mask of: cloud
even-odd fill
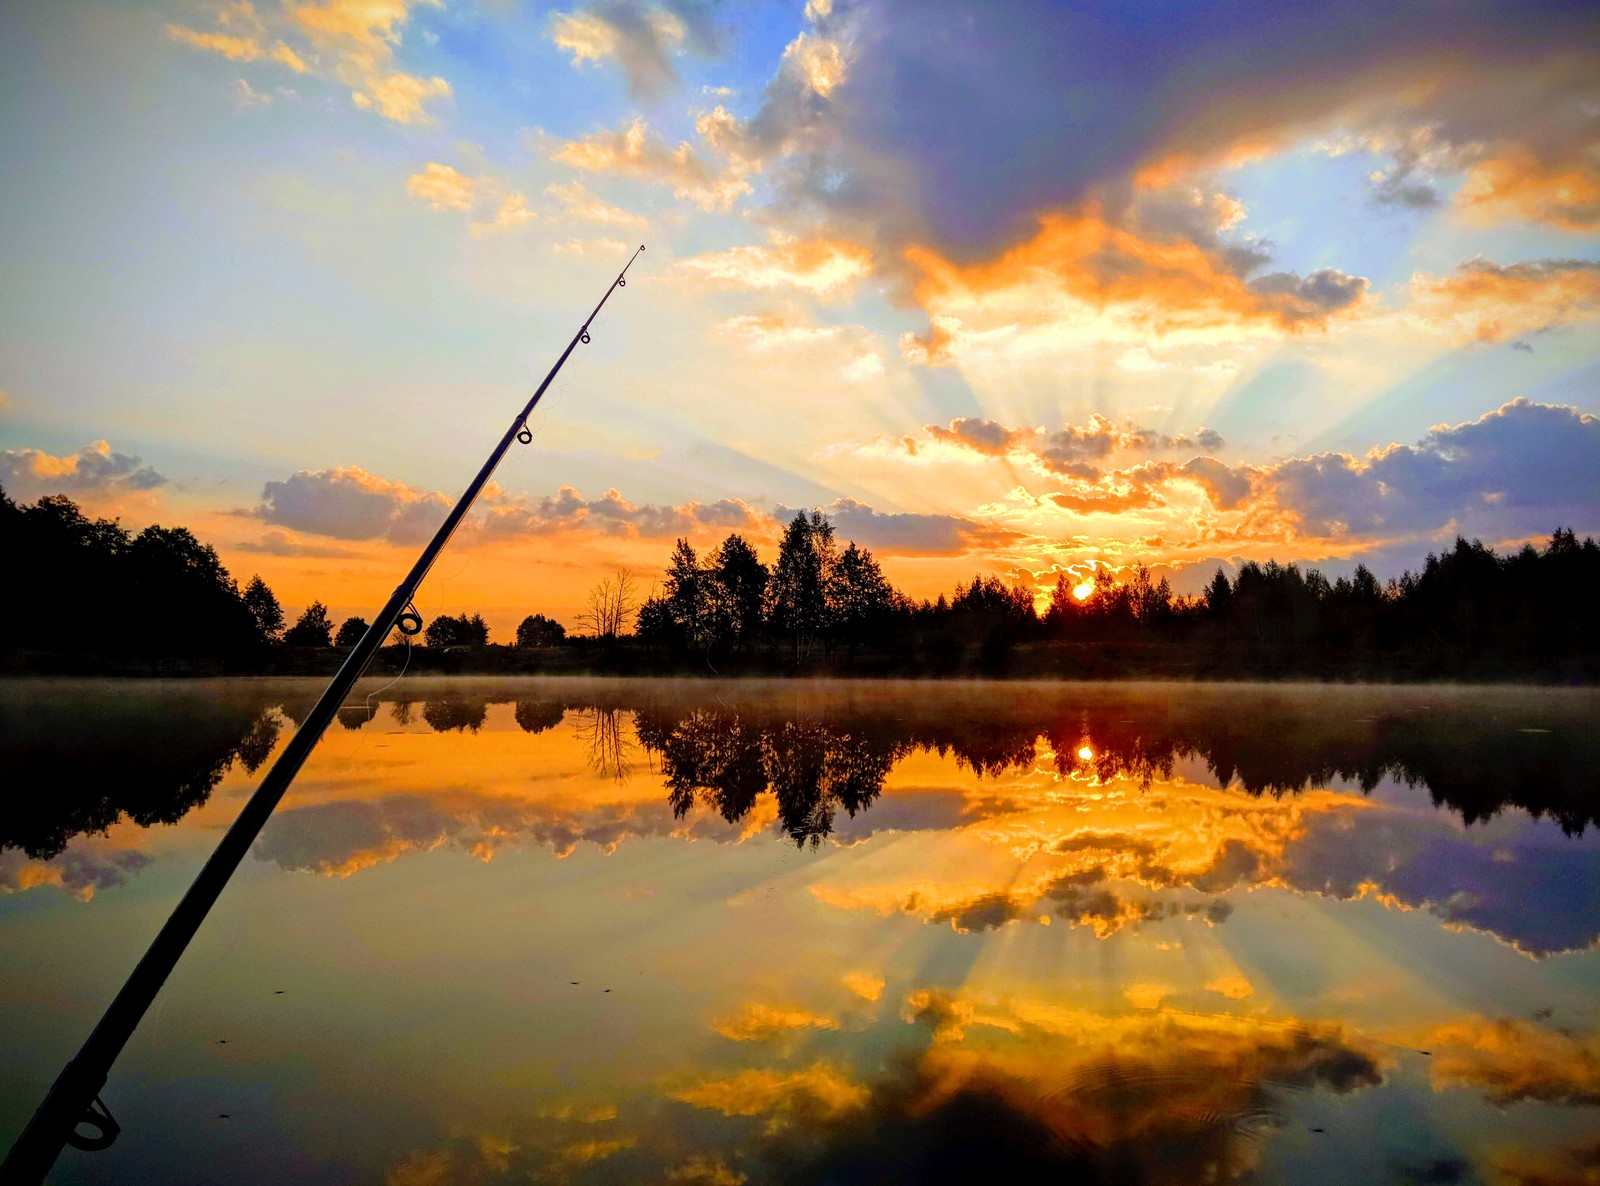
[[[326,0],[286,5],[281,16],[275,12],[268,23],[248,0],[229,0],[216,9],[220,30],[207,32],[169,23],[166,35],[193,48],[219,54],[235,62],[272,61],[298,74],[310,73],[314,62],[352,89],[350,98],[358,106],[401,124],[429,123],[428,102],[451,96],[450,84],[440,77],[424,78],[395,69],[394,57],[412,8],[418,3],[437,6],[442,0]],[[273,29],[307,42],[314,49],[313,62],[283,39],[273,39]]]
[[[1133,1181],[1155,1184],[1251,1180],[1260,1169],[1259,1144],[1245,1135],[1277,1115],[1280,1089],[1315,1089],[1342,1096],[1383,1082],[1376,1054],[1341,1025],[1162,1011],[1105,1015],[1029,999],[997,1003],[931,986],[908,995],[905,1019],[934,1030],[934,1042],[921,1056],[888,1061],[864,1086],[865,1098],[852,1108],[790,1116],[741,1150],[765,1182],[989,1181],[999,1165],[1017,1180],[1095,1183]]]
[[[853,498],[840,498],[817,509],[830,520],[839,536],[885,555],[953,556],[1003,545],[1017,539],[1017,534],[1005,528],[956,515],[880,512]],[[780,504],[774,508],[775,517],[782,522],[792,519],[797,510]]]
[[[1233,1000],[1243,1000],[1254,994],[1254,987],[1246,977],[1235,973],[1220,977],[1210,982],[1205,986],[1208,991],[1214,992]]]
[[[642,227],[648,224],[647,219],[616,206],[606,203],[587,190],[581,183],[575,182],[548,186],[545,193],[560,202],[567,215],[587,221],[610,225],[629,227]]]
[[[612,535],[648,538],[667,538],[692,535],[707,528],[724,531],[761,530],[771,522],[763,513],[738,499],[724,499],[708,504],[693,502],[681,505],[633,504],[616,489],[607,490],[599,499],[585,500],[578,489],[563,485],[556,494],[535,499],[507,502],[490,508],[484,520],[488,533],[509,535],[544,534],[560,531],[590,530]]]
[[[1600,1105],[1600,1039],[1557,1032],[1519,1019],[1474,1018],[1433,1028],[1425,1038],[1433,1049],[1431,1076],[1435,1088],[1471,1087],[1497,1106],[1528,1100],[1573,1106]]]
[[[832,1018],[801,1008],[776,1006],[752,1002],[736,1015],[712,1021],[712,1030],[734,1041],[760,1041],[779,1035],[805,1029],[838,1030],[840,1024]]]
[[[1587,160],[1580,158],[1551,163],[1544,161],[1525,149],[1514,149],[1476,164],[1470,169],[1455,204],[1467,222],[1493,223],[1512,219],[1551,226],[1577,233],[1591,233],[1600,227],[1600,167],[1596,166],[1592,150]]]
[[[864,1107],[868,1101],[868,1090],[851,1079],[847,1073],[820,1061],[807,1068],[787,1073],[762,1069],[747,1070],[723,1079],[706,1079],[671,1092],[671,1098],[730,1116],[768,1116],[778,1119],[827,1120]]]
[[[819,238],[800,238],[773,231],[770,246],[748,245],[690,257],[678,264],[685,273],[705,280],[756,289],[795,287],[825,300],[850,296],[857,282],[870,274],[872,265],[870,254],[857,244]]]
[[[676,195],[708,210],[726,210],[742,196],[753,192],[741,166],[724,167],[714,164],[685,141],[671,148],[637,116],[618,131],[600,130],[580,139],[554,141],[545,148],[551,160],[585,171],[618,175],[670,186]]]
[[[1231,463],[1203,454],[1184,460],[1136,460],[1138,452],[1185,451],[1223,445],[1210,430],[1169,434],[1098,417],[1064,429],[1018,428],[982,418],[959,418],[912,435],[834,446],[853,459],[925,467],[928,481],[971,482],[950,470],[1002,463],[1010,491],[973,511],[982,522],[1016,532],[1014,547],[1036,549],[1069,529],[1064,519],[1104,518],[1098,558],[1129,556],[1176,565],[1191,559],[1277,555],[1350,555],[1380,546],[1406,546],[1418,552],[1447,534],[1460,533],[1493,541],[1541,535],[1566,522],[1585,532],[1600,526],[1593,517],[1600,498],[1600,421],[1569,406],[1539,404],[1519,397],[1474,420],[1435,428],[1413,444],[1386,444],[1359,455],[1340,452],[1309,454],[1266,464]]]
[[[634,99],[653,99],[679,83],[673,59],[689,47],[702,54],[716,53],[721,40],[710,18],[709,6],[692,0],[673,0],[659,4],[647,4],[632,0],[609,0],[570,12],[551,14],[548,34],[558,48],[571,55],[574,67],[616,60],[625,73]]]
[[[358,554],[349,549],[300,541],[285,532],[275,530],[266,532],[259,541],[245,541],[232,545],[234,549],[246,552],[285,557],[314,558],[349,558]]]
[[[1252,336],[1277,337],[1319,328],[1362,305],[1368,281],[1329,268],[1304,276],[1280,271],[1251,280],[1247,272],[1261,262],[1253,257],[1242,272],[1238,258],[1187,237],[1147,235],[1112,223],[1100,208],[1088,206],[1075,211],[1042,214],[1032,237],[984,262],[963,266],[925,244],[908,246],[903,253],[916,275],[915,298],[931,319],[928,336],[903,338],[903,352],[912,363],[941,366],[963,356],[1056,355],[1096,342],[1122,342],[1137,348],[1152,344],[1217,343]]]
[[[245,79],[236,79],[234,90],[236,100],[240,106],[245,108],[270,106],[274,100],[272,95],[258,92],[253,89]]]
[[[857,383],[868,383],[883,379],[885,364],[877,336],[865,327],[845,325],[816,325],[779,314],[749,313],[730,318],[714,326],[714,332],[757,356],[784,355],[787,359]]]
[[[1335,452],[1285,461],[1262,471],[1262,491],[1297,519],[1303,531],[1320,535],[1432,532],[1454,523],[1468,531],[1474,521],[1497,521],[1507,530],[1542,531],[1600,504],[1600,419],[1568,407],[1533,403],[1520,397],[1473,421],[1435,428],[1414,445],[1391,445],[1359,458]]]
[[[424,540],[438,527],[452,503],[443,493],[428,492],[374,475],[356,466],[315,471],[298,471],[285,480],[266,482],[259,506],[245,513],[274,525],[344,540],[384,539],[397,544],[412,544]]]
[[[407,179],[407,193],[435,211],[458,211],[478,215],[469,225],[473,235],[517,227],[536,218],[536,213],[528,208],[526,195],[508,188],[491,177],[467,177],[451,166],[437,162],[429,162]]]
[[[900,913],[922,917],[926,923],[948,924],[956,934],[974,934],[998,929],[1011,923],[1035,920],[1048,925],[1052,915],[1073,927],[1085,928],[1102,940],[1146,923],[1183,917],[1215,925],[1231,916],[1232,906],[1219,900],[1181,900],[1156,896],[1125,897],[1100,884],[1101,875],[1090,860],[1088,868],[1077,872],[1058,872],[1035,878],[1033,884],[995,890],[920,884],[849,889],[826,884],[813,885],[810,892],[819,902],[838,909],[874,911],[885,915]],[[1204,877],[1178,877],[1151,861],[1140,870],[1147,882],[1202,884]],[[1119,847],[1116,854],[1121,859],[1137,851]]]
[[[89,901],[98,890],[107,889],[123,884],[128,876],[144,868],[152,858],[137,850],[107,850],[84,838],[75,838],[64,851],[46,860],[34,860],[14,848],[0,848],[0,893],[18,893],[45,886],[55,886],[80,901]]]
[[[1465,262],[1451,275],[1440,277],[1418,274],[1411,279],[1412,314],[1428,327],[1446,327],[1465,340],[1493,342],[1590,321],[1600,317],[1600,262],[1572,259],[1543,259],[1502,266],[1480,258]]]
[[[1437,10],[1428,4],[1383,5],[1371,0],[1341,10],[1306,9],[1265,22],[1258,5],[1187,10],[1154,29],[1134,18],[1005,0],[985,10],[980,42],[973,12],[954,0],[866,0],[839,6],[821,19],[819,32],[846,46],[849,71],[826,97],[788,120],[806,134],[788,186],[792,198],[874,227],[890,243],[925,242],[969,259],[995,254],[1014,240],[1042,210],[1070,207],[1089,198],[1125,199],[1129,182],[1172,179],[1257,156],[1310,137],[1344,131],[1405,145],[1422,128],[1456,166],[1521,150],[1546,165],[1579,161],[1585,177],[1594,177],[1592,110],[1599,57],[1593,28],[1579,8],[1553,2],[1515,11],[1491,6],[1452,14],[1449,51],[1440,46]]]
[[[288,16],[294,28],[333,63],[333,75],[350,88],[350,102],[396,123],[431,123],[428,102],[451,97],[450,84],[441,78],[423,78],[394,68],[395,51],[416,3],[437,6],[440,0],[323,0],[319,3],[303,3],[288,7]]]
[[[0,449],[0,485],[13,499],[30,502],[44,495],[63,494],[75,497],[107,497],[123,493],[148,491],[167,484],[168,479],[143,463],[139,457],[114,452],[107,441],[99,440],[75,453],[57,457],[34,448]]]
[[[904,436],[893,442],[880,441],[861,449],[866,453],[887,451],[930,462],[964,454],[980,458],[1004,458],[1037,468],[1041,472],[1093,479],[1101,472],[1090,463],[1102,461],[1113,455],[1196,450],[1218,451],[1226,446],[1219,433],[1207,428],[1175,435],[1125,422],[1120,424],[1095,412],[1083,426],[1069,424],[1055,431],[1042,427],[1013,428],[989,419],[958,417],[943,425],[925,425],[921,436]]]
[[[262,55],[261,45],[252,38],[222,33],[206,33],[186,27],[168,24],[166,31],[169,37],[198,49],[219,54],[233,61],[255,61]]]
[[[877,268],[910,287],[930,319],[927,332],[903,337],[902,352],[916,366],[984,358],[1002,366],[1036,353],[1064,357],[1092,342],[1223,342],[1317,332],[1353,320],[1373,306],[1367,279],[1335,265],[1300,274],[1270,267],[1272,244],[1242,228],[1243,204],[1217,188],[1222,172],[1300,144],[1340,142],[1389,158],[1369,179],[1375,202],[1421,210],[1442,204],[1440,177],[1465,174],[1457,209],[1475,220],[1515,216],[1569,229],[1592,228],[1600,217],[1600,165],[1591,113],[1600,97],[1600,46],[1571,6],[1547,3],[1531,14],[1481,7],[1453,22],[1449,50],[1439,48],[1436,13],[1424,3],[1392,7],[1365,0],[1352,12],[1306,11],[1264,23],[1253,5],[1185,13],[1154,32],[1132,20],[1006,0],[986,13],[978,42],[970,9],[949,0],[862,0],[807,9],[809,27],[788,45],[755,113],[744,119],[719,108],[700,119],[700,145],[743,177],[759,170],[771,179],[773,219],[860,245]],[[1242,64],[1235,47],[1247,39],[1254,49]],[[1035,52],[1039,43],[1067,47],[1049,56]]]
[[[418,172],[407,179],[407,192],[435,210],[470,210],[474,203],[475,183],[451,166],[436,162],[429,162]]]
[[[854,995],[867,1002],[875,1002],[881,998],[885,985],[884,977],[862,972],[850,972],[843,979],[843,983]]]
[[[635,503],[613,488],[590,500],[576,487],[562,486],[555,494],[532,497],[498,494],[486,499],[462,526],[467,539],[478,543],[567,532],[650,540],[741,532],[762,540],[774,539],[797,510],[779,504],[771,514],[737,497],[677,504]],[[413,544],[429,537],[452,504],[446,496],[349,466],[315,471],[298,471],[283,480],[265,483],[260,504],[236,513],[296,532],[342,540],[383,540],[395,544]],[[959,555],[1004,544],[1017,538],[1011,529],[956,515],[882,513],[855,499],[842,498],[816,508],[833,522],[840,536],[887,555]],[[305,542],[269,534],[260,544],[245,546],[258,552],[280,547],[305,556]]]
[[[312,45],[335,61],[334,74],[352,89],[351,98],[356,105],[400,124],[431,123],[427,103],[452,95],[450,84],[441,77],[423,78],[394,69],[394,53],[414,5],[413,0],[323,0],[319,3],[304,3],[289,7],[289,18]],[[438,4],[440,0],[419,0],[425,4]]]

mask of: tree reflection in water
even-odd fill
[[[625,732],[622,710],[615,707],[590,706],[576,709],[574,727],[586,747],[589,766],[596,774],[614,781],[622,781],[632,773],[631,755],[634,747]]]
[[[205,801],[234,762],[252,774],[269,758],[286,720],[280,708],[229,696],[181,701],[180,716],[163,718],[164,698],[127,694],[95,700],[92,712],[76,696],[46,693],[27,700],[9,698],[1,717],[0,761],[10,793],[0,820],[0,849],[18,848],[36,860],[60,855],[74,835],[103,832],[124,819],[144,827],[175,823]]]
[[[650,680],[569,691],[545,684],[538,699],[452,690],[421,700],[420,719],[434,732],[477,732],[486,726],[489,705],[510,702],[518,728],[534,735],[567,723],[585,745],[592,770],[616,781],[634,773],[636,742],[658,765],[669,802],[680,817],[700,803],[731,823],[746,817],[763,794],[774,795],[780,829],[797,844],[817,844],[833,832],[839,809],[852,817],[874,804],[895,764],[914,752],[936,753],[986,779],[1032,768],[1041,757],[1060,775],[1132,780],[1146,787],[1183,769],[1253,795],[1281,796],[1343,780],[1370,792],[1388,777],[1426,790],[1471,825],[1513,807],[1554,819],[1571,836],[1600,821],[1600,731],[1593,729],[1589,701],[1489,692],[1431,698],[1425,691],[1384,693],[1146,688],[1041,689],[999,685],[979,699],[951,689],[880,694],[860,685],[809,695],[800,705],[758,692],[665,694]],[[269,755],[284,723],[302,710],[298,702],[227,696],[156,700],[130,692],[95,698],[87,709],[74,696],[16,696],[0,746],[11,785],[51,791],[15,797],[0,826],[0,847],[19,847],[35,858],[54,856],[78,833],[102,831],[124,817],[145,826],[177,820],[205,800],[232,762],[253,773]],[[390,700],[389,715],[402,728],[417,721],[417,700]],[[361,729],[377,709],[351,704],[339,716],[346,728]]]

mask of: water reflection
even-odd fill
[[[36,696],[6,696],[0,720],[0,754],[10,791],[0,822],[0,849],[15,848],[40,859],[57,856],[77,834],[102,833],[125,818],[142,827],[174,823],[205,802],[226,771],[236,763],[249,774],[262,765],[275,748],[285,720],[281,709],[231,695],[173,703],[170,697],[140,695],[108,685],[99,697],[87,703],[80,692],[47,687]],[[181,711],[182,726],[152,734],[152,725],[166,711]]]
[[[131,1146],[135,1178],[193,1179],[186,1155],[227,1167],[229,1178],[427,1182],[945,1182],[1065,1175],[1084,1182],[1565,1180],[1588,1172],[1581,1136],[1600,1105],[1600,957],[1600,797],[1595,695],[1449,690],[1123,688],[431,681],[353,702],[266,829],[231,896],[257,924],[218,923],[219,948],[193,989],[227,1025],[193,1035],[193,1050],[256,1051],[250,1063],[146,1074],[153,1096],[242,1117],[248,1108],[194,1103],[192,1092],[267,1082],[288,1101],[251,1138],[290,1144],[240,1160],[144,1120],[171,1154]],[[64,799],[31,796],[0,830],[0,887],[147,884],[170,864],[174,887],[205,852],[315,689],[260,683],[160,693],[142,686],[0,688],[5,761],[40,786],[84,770]],[[57,961],[27,961],[27,938],[0,909],[0,942],[22,955],[0,978],[0,1019],[64,994]],[[304,1116],[383,1136],[357,1155]],[[125,889],[67,913],[117,918]],[[266,1007],[234,1005],[264,983],[290,990]],[[0,1119],[31,1103],[0,1094]]]

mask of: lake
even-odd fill
[[[115,1067],[103,1097],[123,1131],[107,1152],[65,1151],[51,1180],[63,1183],[840,1183],[1070,1180],[1076,1182],[1561,1182],[1600,1174],[1600,696],[1595,691],[1257,686],[408,679],[346,705]],[[320,689],[321,681],[224,680],[183,682],[0,681],[0,1140],[9,1145]]]

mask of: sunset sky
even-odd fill
[[[957,4],[942,0],[514,4],[497,0],[81,3],[19,0],[0,6],[0,485],[18,501],[65,492],[96,514],[191,527],[242,580],[261,572],[292,612],[319,597],[339,614],[372,612],[635,245],[649,248],[534,418],[535,442],[510,454],[493,491],[417,598],[425,613],[483,610],[498,640],[534,609],[574,622],[586,589],[616,566],[632,566],[646,591],[680,535],[703,547],[741,530],[771,559],[784,517],[817,506],[916,596],[984,571],[1036,586],[1142,560],[1192,591],[1220,564],[1270,557],[1393,576],[1460,532],[1498,546],[1600,527],[1600,38],[1592,4],[1344,3]]]

